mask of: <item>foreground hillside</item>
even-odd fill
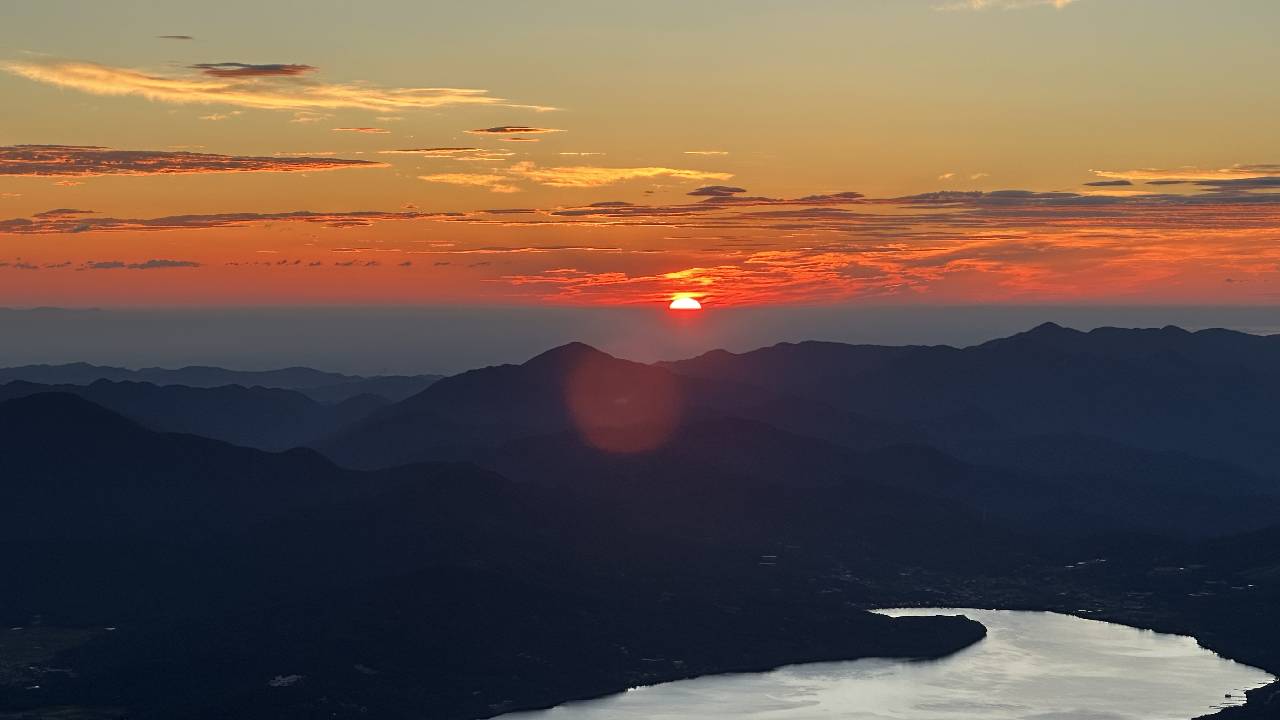
[[[899,527],[874,503],[910,506],[933,529],[968,538],[994,532],[939,505],[875,488],[832,488],[808,500],[768,486],[689,487],[662,482],[588,493],[551,493],[465,466],[428,465],[371,473],[342,470],[307,450],[274,455],[192,436],[154,433],[73,395],[44,393],[0,404],[0,473],[9,502],[0,511],[0,533],[9,581],[0,590],[0,608],[13,652],[31,662],[3,668],[0,708],[39,714],[54,706],[127,709],[129,717],[421,717],[468,718],[620,690],[635,684],[706,673],[866,655],[934,656],[980,639],[982,627],[964,620],[933,619],[905,622],[854,611],[838,596],[823,594],[806,571],[814,549],[800,550],[786,564],[762,565],[760,558],[794,542],[836,541],[851,558],[856,549],[921,533],[922,527]],[[69,633],[79,638],[55,655],[41,655],[37,648]],[[854,562],[880,574],[884,557]],[[795,512],[774,516],[779,499],[795,505]]]

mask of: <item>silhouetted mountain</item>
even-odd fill
[[[155,430],[196,434],[245,446],[271,450],[281,450],[304,445],[361,419],[388,403],[380,395],[355,396],[336,404],[321,403],[299,392],[261,387],[248,388],[236,385],[206,388],[99,380],[87,385],[42,385],[17,381],[0,386],[0,401],[46,392],[60,392],[77,395],[115,411]]]
[[[0,383],[19,381],[50,385],[86,385],[102,380],[209,388],[235,385],[296,390],[320,402],[339,402],[361,395],[380,395],[394,402],[419,392],[440,377],[436,375],[390,376],[366,377],[321,371],[303,367],[295,367],[263,371],[242,371],[206,366],[190,366],[176,369],[156,368],[130,369],[81,363],[57,365],[32,365],[0,369]]]
[[[833,488],[869,493],[859,504],[923,507],[939,502],[998,521],[1000,525],[1043,537],[1075,537],[1124,534],[1156,534],[1174,537],[1203,537],[1265,527],[1280,516],[1280,494],[1272,483],[1204,461],[1192,461],[1184,473],[1173,457],[1166,465],[1142,465],[1139,473],[1119,463],[1113,471],[1092,466],[1056,467],[1051,464],[1010,468],[966,462],[930,447],[904,444],[859,452],[819,439],[788,433],[756,421],[723,419],[692,422],[654,450],[620,454],[591,445],[575,432],[520,438],[475,458],[477,462],[515,480],[588,492],[615,493],[618,486],[649,488],[678,484],[691,489],[707,485],[739,488],[784,488],[791,493],[814,493]],[[975,556],[985,551],[963,542],[961,555]],[[1193,473],[1203,465],[1220,471],[1204,477]],[[913,554],[921,549],[899,539]],[[882,527],[878,532],[888,537],[893,530]],[[1138,450],[1139,463],[1148,455]]]
[[[331,458],[354,467],[383,467],[426,459],[472,458],[514,439],[571,430],[614,451],[633,452],[660,445],[688,424],[703,419],[732,418],[759,420],[782,429],[863,449],[912,440],[918,435],[901,424],[880,422],[826,405],[819,400],[794,398],[764,389],[709,379],[684,377],[658,367],[617,359],[579,342],[547,351],[520,365],[502,365],[475,370],[441,380],[419,394],[381,410],[348,430],[316,445]]]
[[[1172,327],[1155,330],[1098,329],[1085,333],[1047,323],[1025,333],[968,348],[851,346],[831,343],[783,344],[739,355],[719,352],[661,366],[689,376],[723,378],[824,401],[850,411],[912,424],[927,431],[932,440],[952,449],[1028,435],[1095,436],[1153,450],[1179,452],[1244,466],[1271,477],[1280,466],[1280,430],[1271,419],[1280,396],[1280,376],[1273,371],[1280,361],[1280,336],[1263,337],[1222,330],[1191,332]]]
[[[55,657],[20,668],[0,682],[0,709],[11,711],[66,706],[125,708],[135,718],[422,717],[467,718],[625,689],[636,684],[719,671],[760,669],[791,662],[875,655],[932,657],[980,639],[982,628],[964,619],[894,620],[851,610],[840,596],[821,592],[834,557],[866,578],[897,572],[885,559],[914,553],[914,564],[945,569],[968,540],[1006,535],[954,506],[875,487],[831,486],[800,494],[722,476],[690,485],[685,473],[601,491],[581,483],[571,488],[515,483],[464,465],[432,465],[369,473],[344,470],[305,449],[273,454],[188,435],[156,433],[73,394],[43,393],[0,404],[0,557],[6,558],[0,592],[0,618],[41,642],[43,627],[80,627],[77,640]],[[281,692],[271,681],[295,675],[298,683]],[[940,546],[925,541],[941,535],[964,541]],[[913,536],[888,555],[875,548]]]
[[[282,389],[165,387],[116,381],[64,386],[62,394],[14,383],[0,387],[0,428],[0,620],[33,633],[21,661],[0,667],[0,713],[66,707],[108,708],[135,718],[475,718],[694,675],[872,654],[932,656],[973,642],[982,629],[962,620],[890,621],[851,609],[901,603],[1057,609],[1195,635],[1210,647],[1268,668],[1280,667],[1274,609],[1279,593],[1275,425],[1267,413],[1278,395],[1275,340],[1219,331],[1074,331],[1047,324],[1020,335],[966,349],[802,343],[655,365],[627,362],[575,342],[515,365],[489,367],[447,378],[393,405],[365,395],[333,407]],[[330,458],[373,471],[347,469],[308,449],[271,454],[165,428],[257,441],[332,427],[343,412],[359,418],[318,444]]]

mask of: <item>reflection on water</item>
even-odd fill
[[[931,720],[1185,720],[1243,700],[1243,690],[1263,685],[1273,679],[1262,671],[1223,659],[1199,647],[1193,639],[1051,613],[958,609],[882,610],[890,616],[964,614],[987,626],[988,638],[958,654],[936,661],[905,662],[876,659],[791,666],[764,673],[714,676],[641,688],[610,697],[543,711],[505,715],[505,720],[628,720],[705,720],[711,718],[756,718],[762,720],[858,719]]]

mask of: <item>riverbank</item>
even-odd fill
[[[552,712],[516,713],[499,720],[642,720],[669,716],[730,720],[812,720],[825,717],[906,717],[915,720],[954,720],[955,713],[992,720],[1018,720],[1033,716],[1110,717],[1120,720],[1190,717],[1221,705],[1224,691],[1243,699],[1241,689],[1255,686],[1269,679],[1265,672],[1223,659],[1186,638],[1057,613],[956,608],[882,609],[884,615],[930,617],[961,614],[988,627],[987,638],[965,651],[925,663],[879,659],[794,665],[767,672],[712,676],[647,687],[587,702],[567,704]]]
[[[894,618],[873,615],[891,621],[892,633],[883,637],[823,636],[820,632],[810,637],[820,641],[807,640],[802,650],[785,650],[764,646],[751,649],[736,661],[712,663],[662,658],[643,658],[627,671],[628,681],[613,683],[587,683],[574,687],[564,686],[556,698],[535,702],[511,701],[499,710],[480,716],[476,720],[516,713],[543,710],[570,703],[592,700],[622,693],[634,688],[719,675],[769,672],[785,666],[875,658],[897,660],[932,660],[948,657],[985,639],[988,630],[979,622],[963,616],[915,617]]]
[[[966,607],[1055,612],[1111,622],[1151,631],[1192,637],[1203,647],[1222,657],[1260,669],[1280,679],[1280,625],[1272,619],[1280,601],[1280,589],[1275,581],[1250,573],[1243,577],[1236,568],[1217,566],[1212,563],[1172,562],[1166,557],[1133,556],[1091,559],[1071,564],[1020,571],[1017,575],[977,577],[962,580],[917,569],[902,578],[905,582],[881,586],[870,593],[876,600],[861,607],[893,606],[914,607]],[[1247,693],[1247,703],[1203,716],[1197,720],[1275,720],[1280,717],[1280,680]]]

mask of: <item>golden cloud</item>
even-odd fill
[[[385,112],[472,105],[516,108],[542,111],[554,109],[546,106],[519,104],[490,95],[483,89],[429,87],[387,88],[360,83],[329,83],[293,76],[211,76],[201,73],[179,75],[158,73],[81,61],[61,60],[46,62],[11,62],[0,64],[0,69],[31,80],[98,95],[143,97],[154,101],[183,104],[224,104],[257,109],[306,111],[313,110],[354,109]]]

